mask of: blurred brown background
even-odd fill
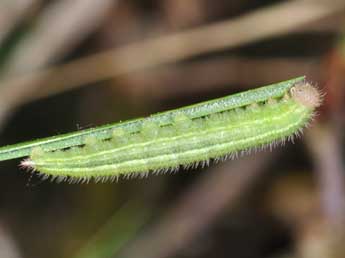
[[[325,100],[312,127],[306,130],[303,137],[271,152],[266,151],[219,164],[213,164],[209,168],[181,171],[173,175],[151,175],[144,179],[120,180],[116,183],[73,185],[43,181],[19,169],[17,160],[0,162],[0,258],[107,258],[114,257],[137,258],[202,258],[206,257],[267,258],[332,258],[345,257],[344,127],[345,67],[345,0],[274,1],[270,0],[74,0],[7,0],[0,3],[0,142],[4,145],[137,117],[304,75],[308,81],[319,86],[326,95]]]

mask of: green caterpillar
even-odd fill
[[[102,139],[91,133],[84,135],[82,142],[78,145],[67,149],[52,151],[45,150],[44,145],[32,149],[30,158],[22,161],[20,166],[42,173],[43,178],[51,178],[60,181],[80,182],[89,181],[92,177],[97,181],[114,180],[123,175],[128,177],[137,175],[144,176],[150,171],[155,172],[176,171],[182,166],[186,168],[199,165],[204,166],[208,165],[210,160],[215,159],[234,157],[237,153],[268,145],[273,145],[278,142],[284,142],[286,138],[291,138],[305,127],[313,116],[315,108],[321,104],[321,96],[318,90],[302,79],[298,78],[284,83],[263,87],[245,92],[175,110],[157,114],[149,117],[117,124],[110,129],[111,135]]]

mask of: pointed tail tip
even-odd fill
[[[29,158],[28,158],[26,159],[25,159],[21,161],[19,167],[20,165],[20,168],[24,169],[28,169],[30,170],[35,169],[35,165],[34,161]]]

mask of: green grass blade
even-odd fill
[[[166,125],[171,123],[171,119],[178,113],[182,113],[186,115],[191,119],[205,116],[214,113],[220,112],[258,102],[271,98],[275,98],[283,96],[293,85],[305,79],[304,77],[298,77],[293,79],[273,84],[259,88],[204,102],[152,115],[150,119],[161,126]],[[128,132],[136,132],[140,130],[143,120],[144,119],[140,118],[119,123],[110,124],[79,131],[31,141],[5,146],[0,148],[0,161],[29,156],[31,153],[33,148],[40,147],[45,151],[50,151],[62,149],[84,144],[86,139],[90,136],[100,140],[110,138],[114,129],[117,128],[123,128]]]

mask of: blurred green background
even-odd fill
[[[333,258],[344,257],[345,226],[344,148],[345,114],[345,0],[299,0],[292,1],[250,0],[48,0],[6,0],[0,2],[0,144],[5,145],[147,115],[173,108],[304,75],[325,94],[325,99],[312,126],[295,143],[210,166],[204,169],[182,170],[175,174],[151,175],[143,179],[121,179],[116,183],[94,184],[73,184],[42,181],[36,176],[19,169],[17,159],[0,163],[0,258],[166,258],[170,257],[183,258],[229,257],[244,258]]]

